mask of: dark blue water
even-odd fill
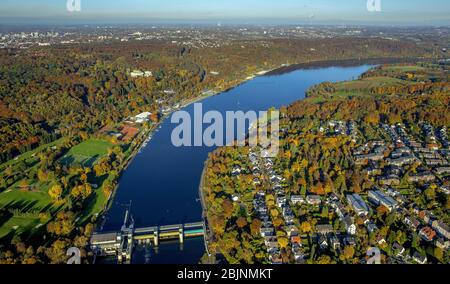
[[[144,226],[167,225],[201,221],[201,205],[198,199],[198,188],[204,164],[209,152],[213,151],[215,147],[185,147],[177,148],[171,145],[171,132],[177,125],[171,124],[170,118],[164,121],[160,130],[153,135],[153,139],[133,161],[123,175],[120,181],[114,204],[108,214],[103,231],[116,230],[122,225],[124,213],[124,204],[132,200],[132,213],[135,220],[135,225],[139,227]],[[272,107],[280,108],[303,98],[307,89],[316,84],[326,81],[334,82],[354,79],[369,69],[371,65],[364,65],[355,67],[332,67],[313,69],[302,69],[283,74],[258,77],[231,90],[202,101],[204,112],[211,110],[219,111],[223,114],[227,111],[264,111]],[[197,263],[204,252],[204,245],[202,239],[186,242],[182,251],[178,243],[164,244],[159,248],[159,253],[142,250],[137,252],[134,262],[145,263],[145,253],[152,263]],[[184,109],[193,116],[194,105],[190,105]]]

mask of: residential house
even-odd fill
[[[440,189],[444,194],[449,195],[450,193],[450,186],[443,186],[441,187],[440,188]]]
[[[373,233],[377,231],[378,229],[378,228],[374,223],[370,222],[366,223],[366,226],[369,233]]]
[[[268,252],[274,252],[279,250],[279,245],[278,241],[276,237],[267,237],[269,238],[265,238],[265,245],[267,249]]]
[[[270,237],[275,236],[275,229],[272,227],[265,227],[260,228],[260,230],[261,236],[266,237]]]
[[[256,185],[260,185],[261,183],[260,179],[256,177],[253,179],[253,184]]]
[[[307,203],[311,205],[319,205],[321,204],[321,200],[320,196],[316,195],[308,195],[306,198]]]
[[[321,249],[323,250],[328,248],[328,241],[326,237],[327,236],[321,235],[320,235],[318,239],[318,243]]]
[[[299,235],[299,231],[297,227],[298,226],[292,225],[287,225],[289,226],[285,226],[286,233],[287,233],[289,237],[292,236],[294,236]]]
[[[386,244],[386,242],[385,238],[380,235],[379,234],[376,238],[376,242],[380,245]]]
[[[301,238],[299,235],[292,235],[290,238],[291,245],[292,244],[296,244],[300,246],[302,245]]]
[[[295,244],[292,245],[292,252],[294,256],[296,263],[303,264],[306,258],[306,257],[303,251],[299,245],[295,243]]]
[[[405,217],[403,222],[408,226],[414,231],[416,231],[420,225],[420,222],[415,218],[410,216],[406,216],[408,217]]]
[[[286,224],[292,224],[294,222],[295,216],[292,210],[289,206],[290,205],[286,205],[283,209],[282,213]]]
[[[419,232],[419,237],[420,235],[422,239],[429,242],[433,241],[433,240],[436,236],[437,235],[435,231],[430,227],[426,226],[427,227],[423,227]]]
[[[419,212],[419,216],[422,218],[425,223],[431,225],[434,219],[434,215],[429,211],[425,210]]]
[[[443,166],[447,164],[443,159],[426,159],[425,162],[428,166]]]
[[[423,255],[422,255],[416,251],[413,255],[413,260],[417,262],[419,264],[426,264],[427,262],[427,257]]]
[[[377,205],[382,205],[389,209],[391,211],[397,208],[398,204],[394,199],[388,196],[381,191],[379,190],[370,190],[368,194],[369,200],[370,200]]]
[[[353,220],[350,215],[347,215],[342,219],[341,220],[344,224],[346,228],[348,233],[351,235],[355,235],[356,233],[356,229],[357,229],[355,224],[354,224]]]
[[[133,117],[130,119],[136,123],[141,124],[146,122],[149,121],[149,117],[153,114],[149,112],[144,112],[140,114],[139,114],[134,117]]]
[[[450,240],[450,230],[449,226],[442,222],[437,220],[436,220],[432,222],[432,228],[434,229],[441,235],[447,239]]]
[[[394,245],[392,247],[394,254],[395,255],[398,257],[402,256],[404,254],[405,250],[405,248],[399,244],[398,243],[394,243]]]
[[[356,194],[351,194],[346,196],[349,203],[352,207],[355,212],[358,216],[367,216],[369,213],[369,208],[365,202],[361,197],[360,195]]]
[[[345,217],[346,214],[347,216],[347,212],[345,208],[341,202],[339,201],[334,201],[333,203],[332,201],[332,206],[335,210],[336,213],[341,219]]]
[[[435,173],[439,175],[449,174],[450,172],[450,167],[439,167],[435,169]]]
[[[371,153],[369,154],[363,155],[359,155],[355,157],[355,163],[361,165],[361,164],[365,164],[369,161],[380,161],[384,159],[384,157],[383,153]]]
[[[356,245],[356,241],[354,237],[352,236],[346,236],[344,239],[344,244],[347,246],[354,246]]]
[[[237,166],[233,168],[232,172],[232,176],[238,176],[240,175],[242,171],[240,167],[238,166]]]
[[[389,165],[402,166],[404,165],[413,163],[416,159],[413,155],[407,155],[409,156],[404,156],[399,158],[393,159],[387,159],[387,162]]]
[[[305,200],[302,196],[298,195],[292,195],[291,198],[291,202],[295,205],[299,204],[303,204],[305,201]]]
[[[435,243],[437,247],[442,248],[440,249],[446,250],[450,249],[450,241],[446,240],[443,238],[438,238]]]
[[[278,207],[280,207],[280,208],[285,206],[287,202],[287,200],[285,196],[277,196],[276,201]]]
[[[335,251],[340,250],[341,246],[341,243],[339,239],[336,235],[333,235],[330,239],[330,244],[331,246]]]
[[[391,174],[393,175],[384,176],[379,178],[378,181],[381,185],[394,186],[399,185],[400,183],[400,179],[398,175],[395,175]]]
[[[271,264],[281,264],[283,263],[282,260],[281,254],[277,253],[274,253],[269,256],[269,260],[271,261]]]
[[[409,176],[408,181],[412,183],[413,182],[429,182],[434,180],[437,178],[430,172],[421,172],[423,173],[414,174]]]
[[[141,77],[144,76],[144,72],[143,72],[139,70],[135,70],[131,72],[130,75],[133,78]]]
[[[319,224],[321,225],[316,225],[316,231],[318,234],[325,235],[329,234],[334,232],[332,225],[328,224]]]

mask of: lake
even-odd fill
[[[176,224],[201,221],[201,206],[198,194],[198,189],[203,168],[209,152],[213,151],[216,147],[183,147],[177,148],[171,144],[171,132],[178,125],[172,124],[169,117],[161,123],[161,128],[153,134],[153,138],[134,159],[122,175],[113,205],[109,211],[103,231],[118,230],[122,224],[126,204],[132,201],[132,214],[134,218],[136,227]],[[298,69],[287,72],[274,72],[264,76],[257,77],[223,93],[205,99],[201,102],[203,106],[203,112],[214,110],[225,114],[226,111],[264,111],[272,107],[279,108],[304,98],[306,90],[312,86],[325,81],[335,82],[355,79],[374,65],[358,63],[354,66],[336,66]],[[184,264],[197,263],[204,252],[203,238],[186,240],[182,248],[179,243],[163,243],[156,251],[152,248],[138,247],[133,256],[133,263],[171,263]],[[191,105],[182,109],[192,114],[195,106]]]

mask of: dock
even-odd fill
[[[136,244],[149,244],[158,247],[161,242],[177,240],[183,245],[185,239],[201,237],[205,237],[205,226],[204,222],[200,222],[181,224],[158,226],[154,226],[139,228],[134,228],[134,221],[128,208],[125,214],[124,222],[120,231],[110,232],[102,232],[94,233],[90,240],[90,248],[96,256],[116,256],[119,263],[131,263],[133,249]]]

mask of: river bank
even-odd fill
[[[286,71],[286,68],[280,69],[275,72],[268,73],[267,76],[273,76],[277,75],[279,76],[293,71],[299,69],[307,70],[328,67],[331,65],[339,65],[339,61],[331,61],[329,62],[318,62],[302,64],[298,64],[294,66],[288,67],[290,71]],[[416,60],[410,59],[387,59],[383,60],[379,60],[382,62],[376,62],[373,60],[349,60],[343,61],[343,65],[346,67],[360,66],[362,64],[369,63],[377,65],[382,64],[388,64],[398,62],[403,62],[407,63],[412,61],[416,62]],[[207,170],[208,165],[208,161],[206,161],[203,168],[200,183],[200,195],[202,200],[206,200],[205,196],[206,192],[204,187],[206,180],[205,174]],[[257,124],[255,123],[251,124],[249,131],[252,132]],[[212,235],[212,230],[207,237],[210,243],[213,238]],[[206,210],[203,208],[208,208],[208,204],[202,204],[203,210]],[[215,255],[216,252],[210,252],[210,254]],[[206,211],[205,216],[209,216]],[[247,139],[248,135],[244,138]],[[263,117],[259,119],[264,119]]]
[[[319,61],[315,61],[300,63],[292,64],[287,66],[283,66],[274,70],[272,70],[266,74],[267,76],[280,75],[292,72],[296,70],[301,69],[307,70],[312,69],[321,68],[333,65],[343,67],[350,67],[359,66],[364,64],[375,65],[389,64],[404,63],[413,63],[422,60],[426,61],[432,59],[420,58],[414,58],[416,57],[409,58],[383,57],[381,58],[369,58],[349,59],[335,60]]]
[[[196,222],[205,212],[205,198],[200,190],[203,186],[202,182],[205,171],[205,161],[209,154],[215,148],[201,147],[188,147],[176,148],[170,142],[170,136],[174,127],[167,119],[170,113],[159,123],[163,126],[153,137],[151,143],[143,149],[142,154],[135,156],[125,172],[121,176],[119,186],[111,203],[125,203],[133,199],[133,214],[137,223],[143,226],[162,225],[176,223]],[[328,67],[315,70],[299,70],[288,74],[284,73],[279,76],[257,76],[251,83],[243,84],[251,79],[241,81],[239,85],[224,92],[184,102],[185,111],[189,112],[193,111],[192,103],[203,99],[204,109],[217,110],[223,112],[229,110],[266,110],[272,106],[279,107],[303,98],[305,92],[308,88],[325,80],[336,81],[348,80],[365,72],[371,67],[366,65],[350,68],[338,67],[336,62],[328,62]],[[112,218],[107,227],[112,230],[119,225],[123,212],[119,205],[109,209]],[[171,260],[177,263],[178,254]],[[161,260],[170,261],[163,257],[157,263]],[[204,250],[206,244],[202,243]]]
[[[210,94],[206,95],[201,95],[194,98],[181,101],[179,109],[181,109],[198,102],[203,100],[231,90],[253,79],[258,76],[262,76],[270,72],[283,67],[283,65],[278,66],[269,70],[264,70],[257,72],[257,73],[240,80],[235,84],[230,87],[214,91]],[[116,194],[119,187],[119,183],[117,183],[109,197],[104,209],[102,213],[100,213],[98,217],[99,221],[96,223],[100,224],[100,231],[102,231],[106,216],[113,203],[115,199]],[[118,179],[119,181],[124,172],[129,166],[133,161],[138,154],[142,147],[145,142],[145,139],[142,139],[141,143],[138,143],[134,148],[125,162],[122,168],[118,172]],[[150,135],[154,135],[155,131],[161,126],[162,122],[169,118],[173,113],[173,111],[162,116],[158,123],[157,123],[151,128],[147,131],[140,135],[140,137],[149,137]]]

